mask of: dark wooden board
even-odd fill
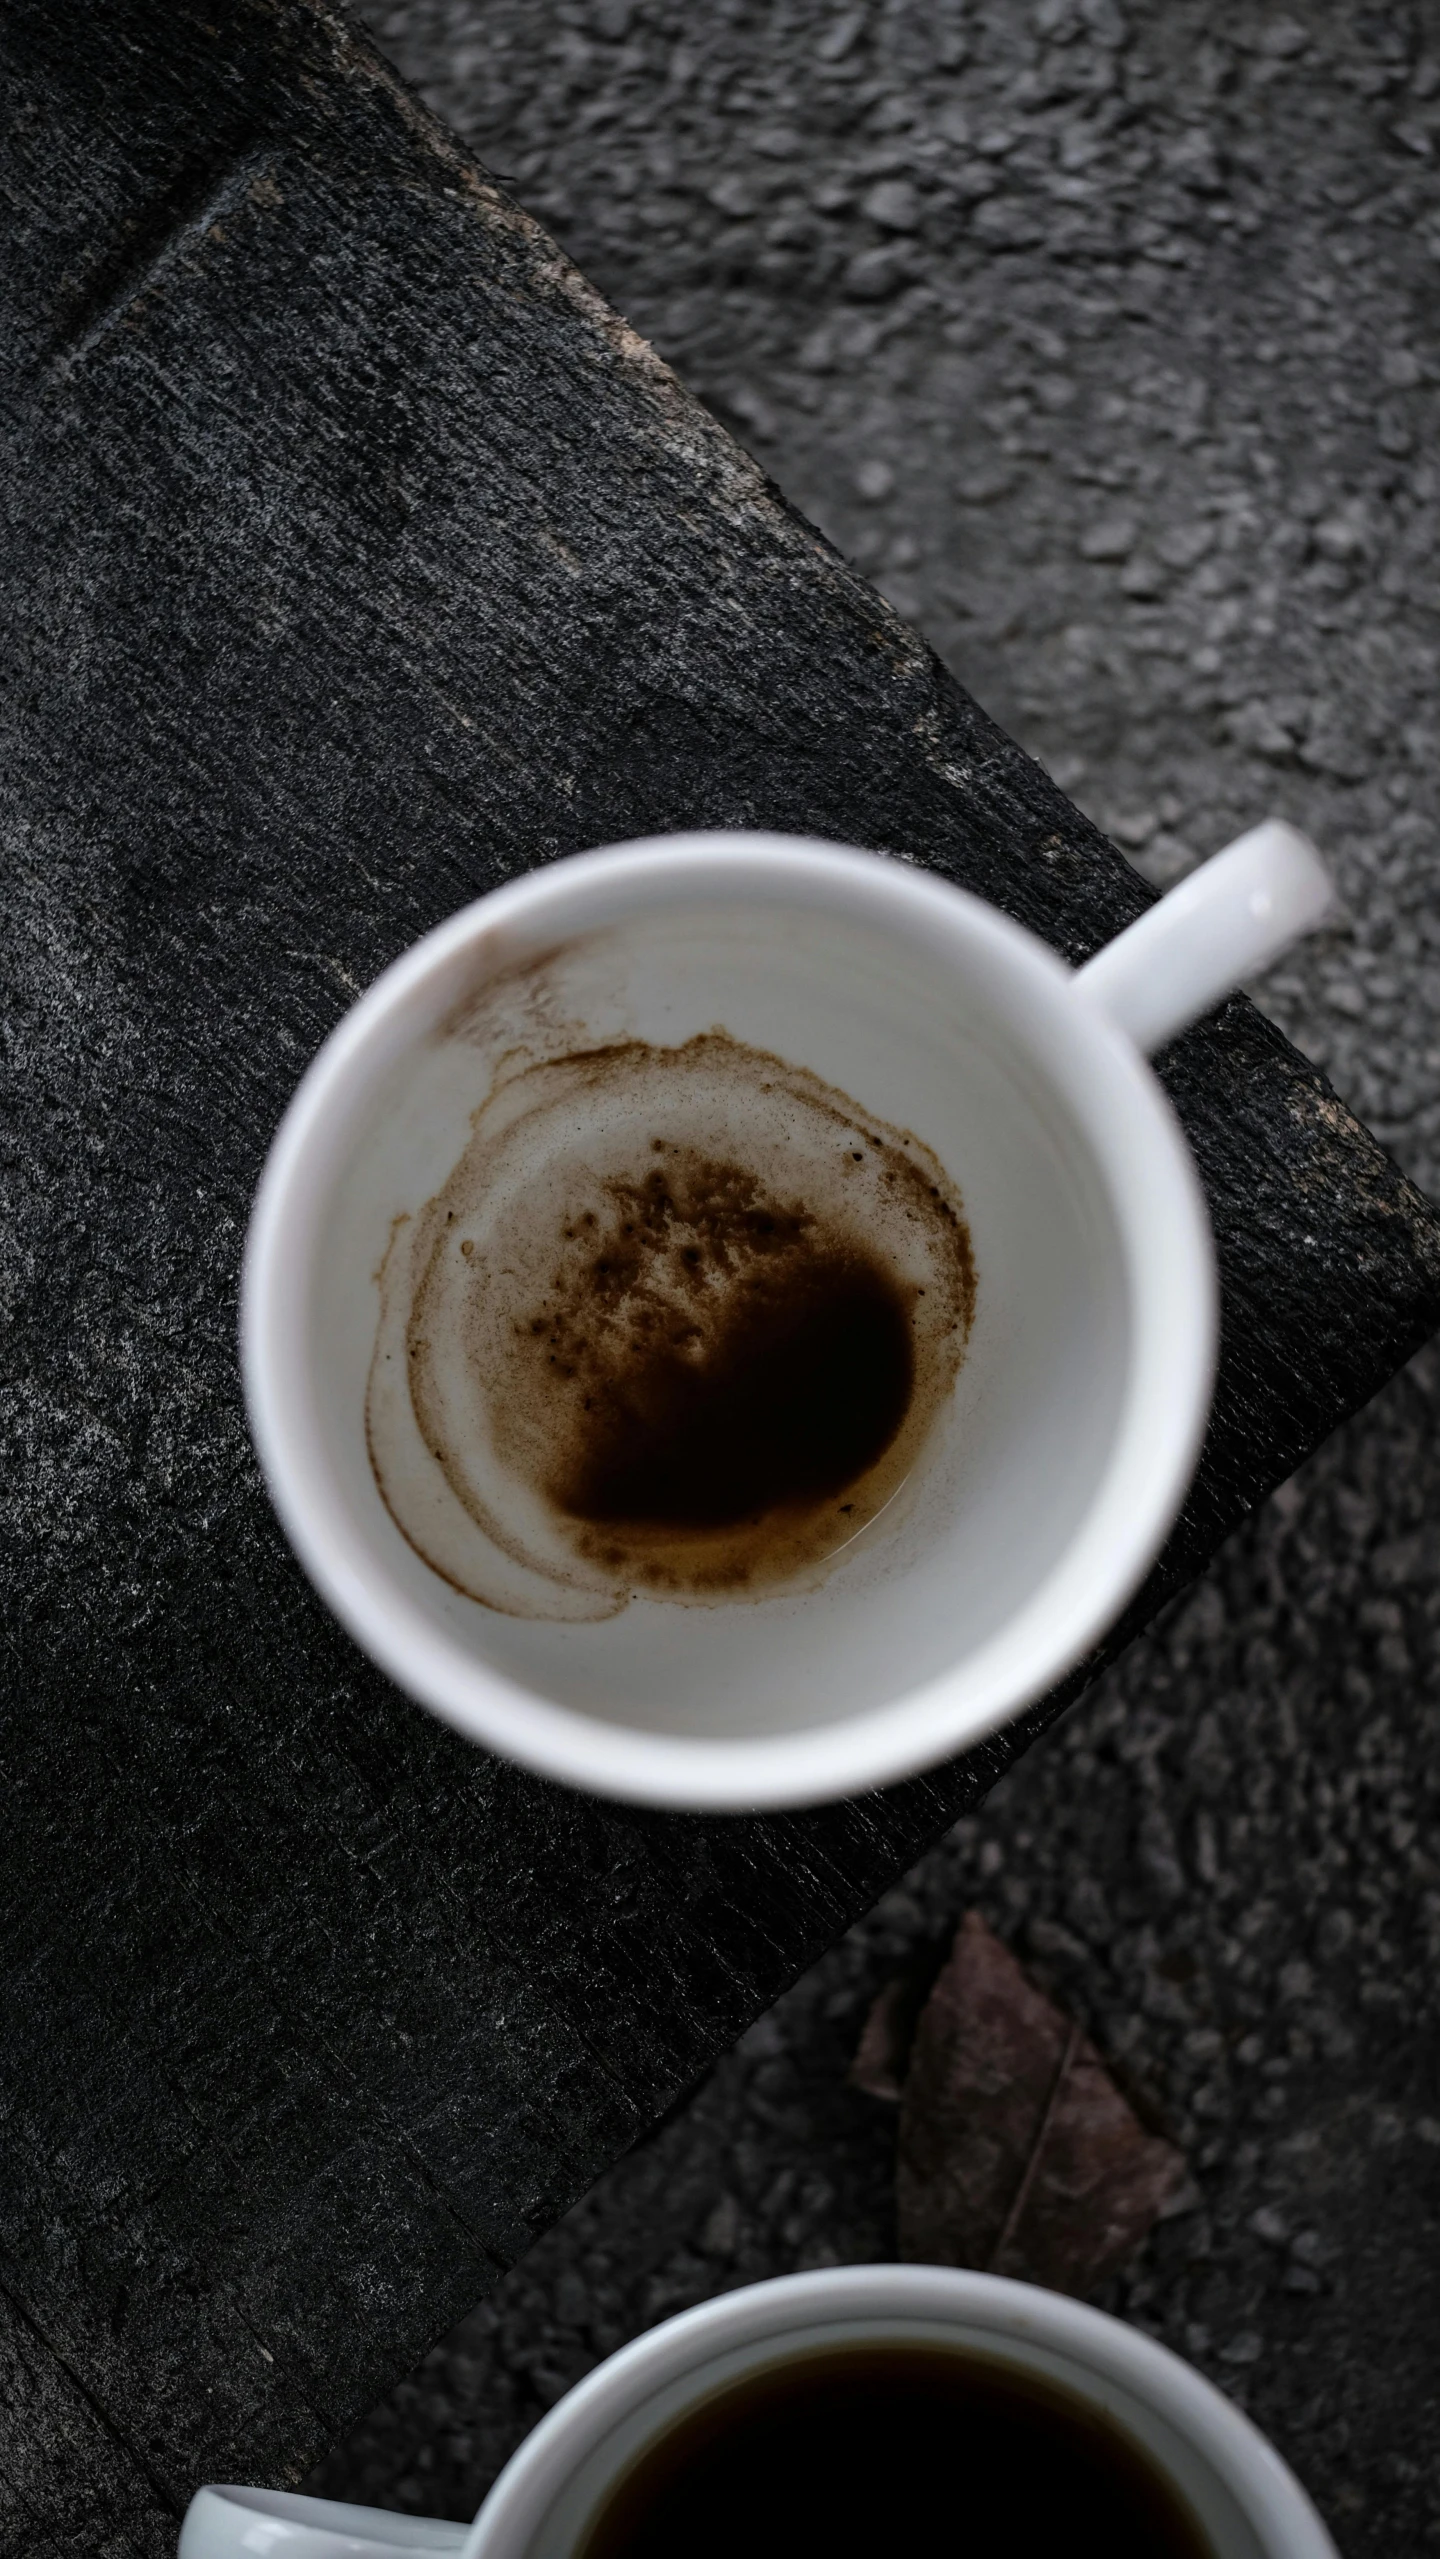
[[[269,1516],[243,1430],[232,1341],[238,1248],[262,1151],[302,1065],[352,996],[413,937],[485,887],[562,851],[680,824],[763,822],[891,850],[975,887],[1078,960],[1143,907],[1149,892],[1078,815],[335,15],[291,0],[11,0],[0,27],[8,133],[0,166],[0,633],[4,903],[5,1660],[0,2223],[0,2549],[159,2553],[202,2478],[291,2479],[1059,1710],[1059,1697],[964,1763],[890,1794],[800,1818],[669,1820],[573,1799],[489,1760],[394,1695],[309,1595]],[[1165,1072],[1202,1164],[1225,1270],[1224,1375],[1200,1481],[1161,1567],[1110,1652],[1440,1319],[1440,1221],[1299,1057],[1240,1000],[1171,1051]]]

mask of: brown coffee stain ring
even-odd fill
[[[961,1199],[931,1151],[802,1069],[714,1030],[670,1050],[636,1040],[545,1060],[511,1074],[477,1115],[471,1144],[386,1265],[385,1358],[393,1361],[402,1328],[413,1441],[478,1532],[471,1569],[459,1570],[449,1524],[442,1559],[424,1522],[436,1518],[434,1482],[422,1493],[395,1429],[376,1428],[373,1369],[370,1447],[381,1492],[410,1541],[471,1595],[507,1607],[484,1563],[485,1541],[567,1597],[554,1613],[574,1616],[576,1588],[593,1589],[600,1615],[636,1592],[689,1601],[763,1596],[823,1566],[884,1510],[916,1465],[957,1375],[974,1312],[975,1272]],[[522,1613],[550,1613],[531,1593]]]

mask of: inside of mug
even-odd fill
[[[366,1395],[377,1335],[379,1276],[398,1221],[416,1217],[450,1174],[497,1074],[496,1058],[465,1028],[490,976],[542,956],[512,932],[500,947],[480,936],[458,1001],[456,972],[420,991],[352,1096],[343,1146],[313,1209],[303,1311],[315,1413],[330,1482],[377,1581],[436,1621],[473,1662],[582,1715],[643,1731],[730,1741],[792,1732],[856,1715],[966,1665],[1059,1568],[1091,1506],[1113,1448],[1126,1382],[1131,1310],[1116,1213],[1083,1125],[1018,993],[985,950],[811,902],[697,896],[693,882],[589,931],[571,956],[569,1036],[581,1047],[635,1039],[670,1048],[717,1029],[808,1072],[935,1153],[962,1197],[974,1256],[974,1317],[956,1384],[911,1476],[880,1518],[808,1586],[689,1605],[641,1594],[596,1623],[505,1613],[464,1594],[424,1561],[382,1500],[366,1443]]]
[[[1222,2559],[1267,2559],[1267,2546],[1227,2477],[1163,2404],[1162,2395],[1143,2392],[1046,2337],[1026,2333],[1017,2320],[1006,2334],[997,2320],[957,2313],[943,2318],[903,2312],[806,2317],[798,2313],[740,2345],[717,2345],[695,2332],[683,2366],[634,2389],[609,2420],[576,2428],[574,2451],[568,2455],[558,2441],[547,2465],[554,2489],[523,2536],[525,2559],[572,2559],[605,2496],[639,2456],[692,2410],[739,2380],[819,2349],[870,2348],[885,2344],[934,2346],[1028,2371],[1100,2413],[1140,2445],[1177,2489]],[[510,2559],[512,2536],[508,2519],[495,2515],[497,2559]],[[471,2530],[477,2555],[488,2547],[485,2507]]]

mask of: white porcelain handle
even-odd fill
[[[1322,921],[1333,905],[1333,887],[1316,848],[1302,832],[1281,820],[1270,820],[1249,831],[1191,874],[1077,972],[1075,984],[1147,1053],[1152,1053]]]
[[[182,2526],[176,2559],[415,2559],[415,2553],[458,2555],[468,2538],[470,2528],[276,2491],[232,2486],[207,2486],[192,2499]]]

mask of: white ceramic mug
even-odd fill
[[[1051,1687],[1102,1638],[1151,1565],[1188,1487],[1209,1406],[1216,1337],[1216,1287],[1208,1222],[1187,1144],[1146,1056],[1321,917],[1329,884],[1307,840],[1272,820],[1202,867],[1077,973],[995,908],[900,860],[761,834],[679,836],[563,860],[505,886],[432,932],[392,966],[344,1018],[304,1077],[273,1145],[255,1205],[243,1277],[243,1356],[251,1424],[273,1499],[300,1559],[339,1619],[396,1683],[475,1740],[551,1777],[618,1798],[701,1809],[814,1803],[895,1781],[964,1749]],[[564,1623],[485,1607],[424,1562],[381,1498],[367,1452],[366,1393],[377,1328],[376,1280],[391,1236],[440,1187],[461,1149],[494,1067],[454,1026],[491,980],[520,981],[552,952],[575,953],[587,1045],[634,1038],[671,1047],[715,1026],[816,1076],[931,1149],[964,1198],[978,1277],[969,1349],[922,1481],[813,1588],[697,1608],[642,1596],[601,1623]]]
[[[1024,2284],[972,2271],[875,2264],[786,2277],[729,2293],[667,2321],[610,2358],[555,2406],[514,2455],[468,2528],[257,2489],[206,2487],[191,2503],[180,2538],[179,2559],[397,2559],[404,2553],[448,2553],[452,2559],[570,2559],[611,2486],[650,2442],[707,2395],[748,2373],[820,2347],[898,2342],[965,2349],[1042,2377],[1096,2410],[1137,2443],[1178,2494],[1218,2559],[1336,2559],[1333,2542],[1291,2472],[1252,2424],[1191,2367],[1137,2331],[1077,2301]]]

